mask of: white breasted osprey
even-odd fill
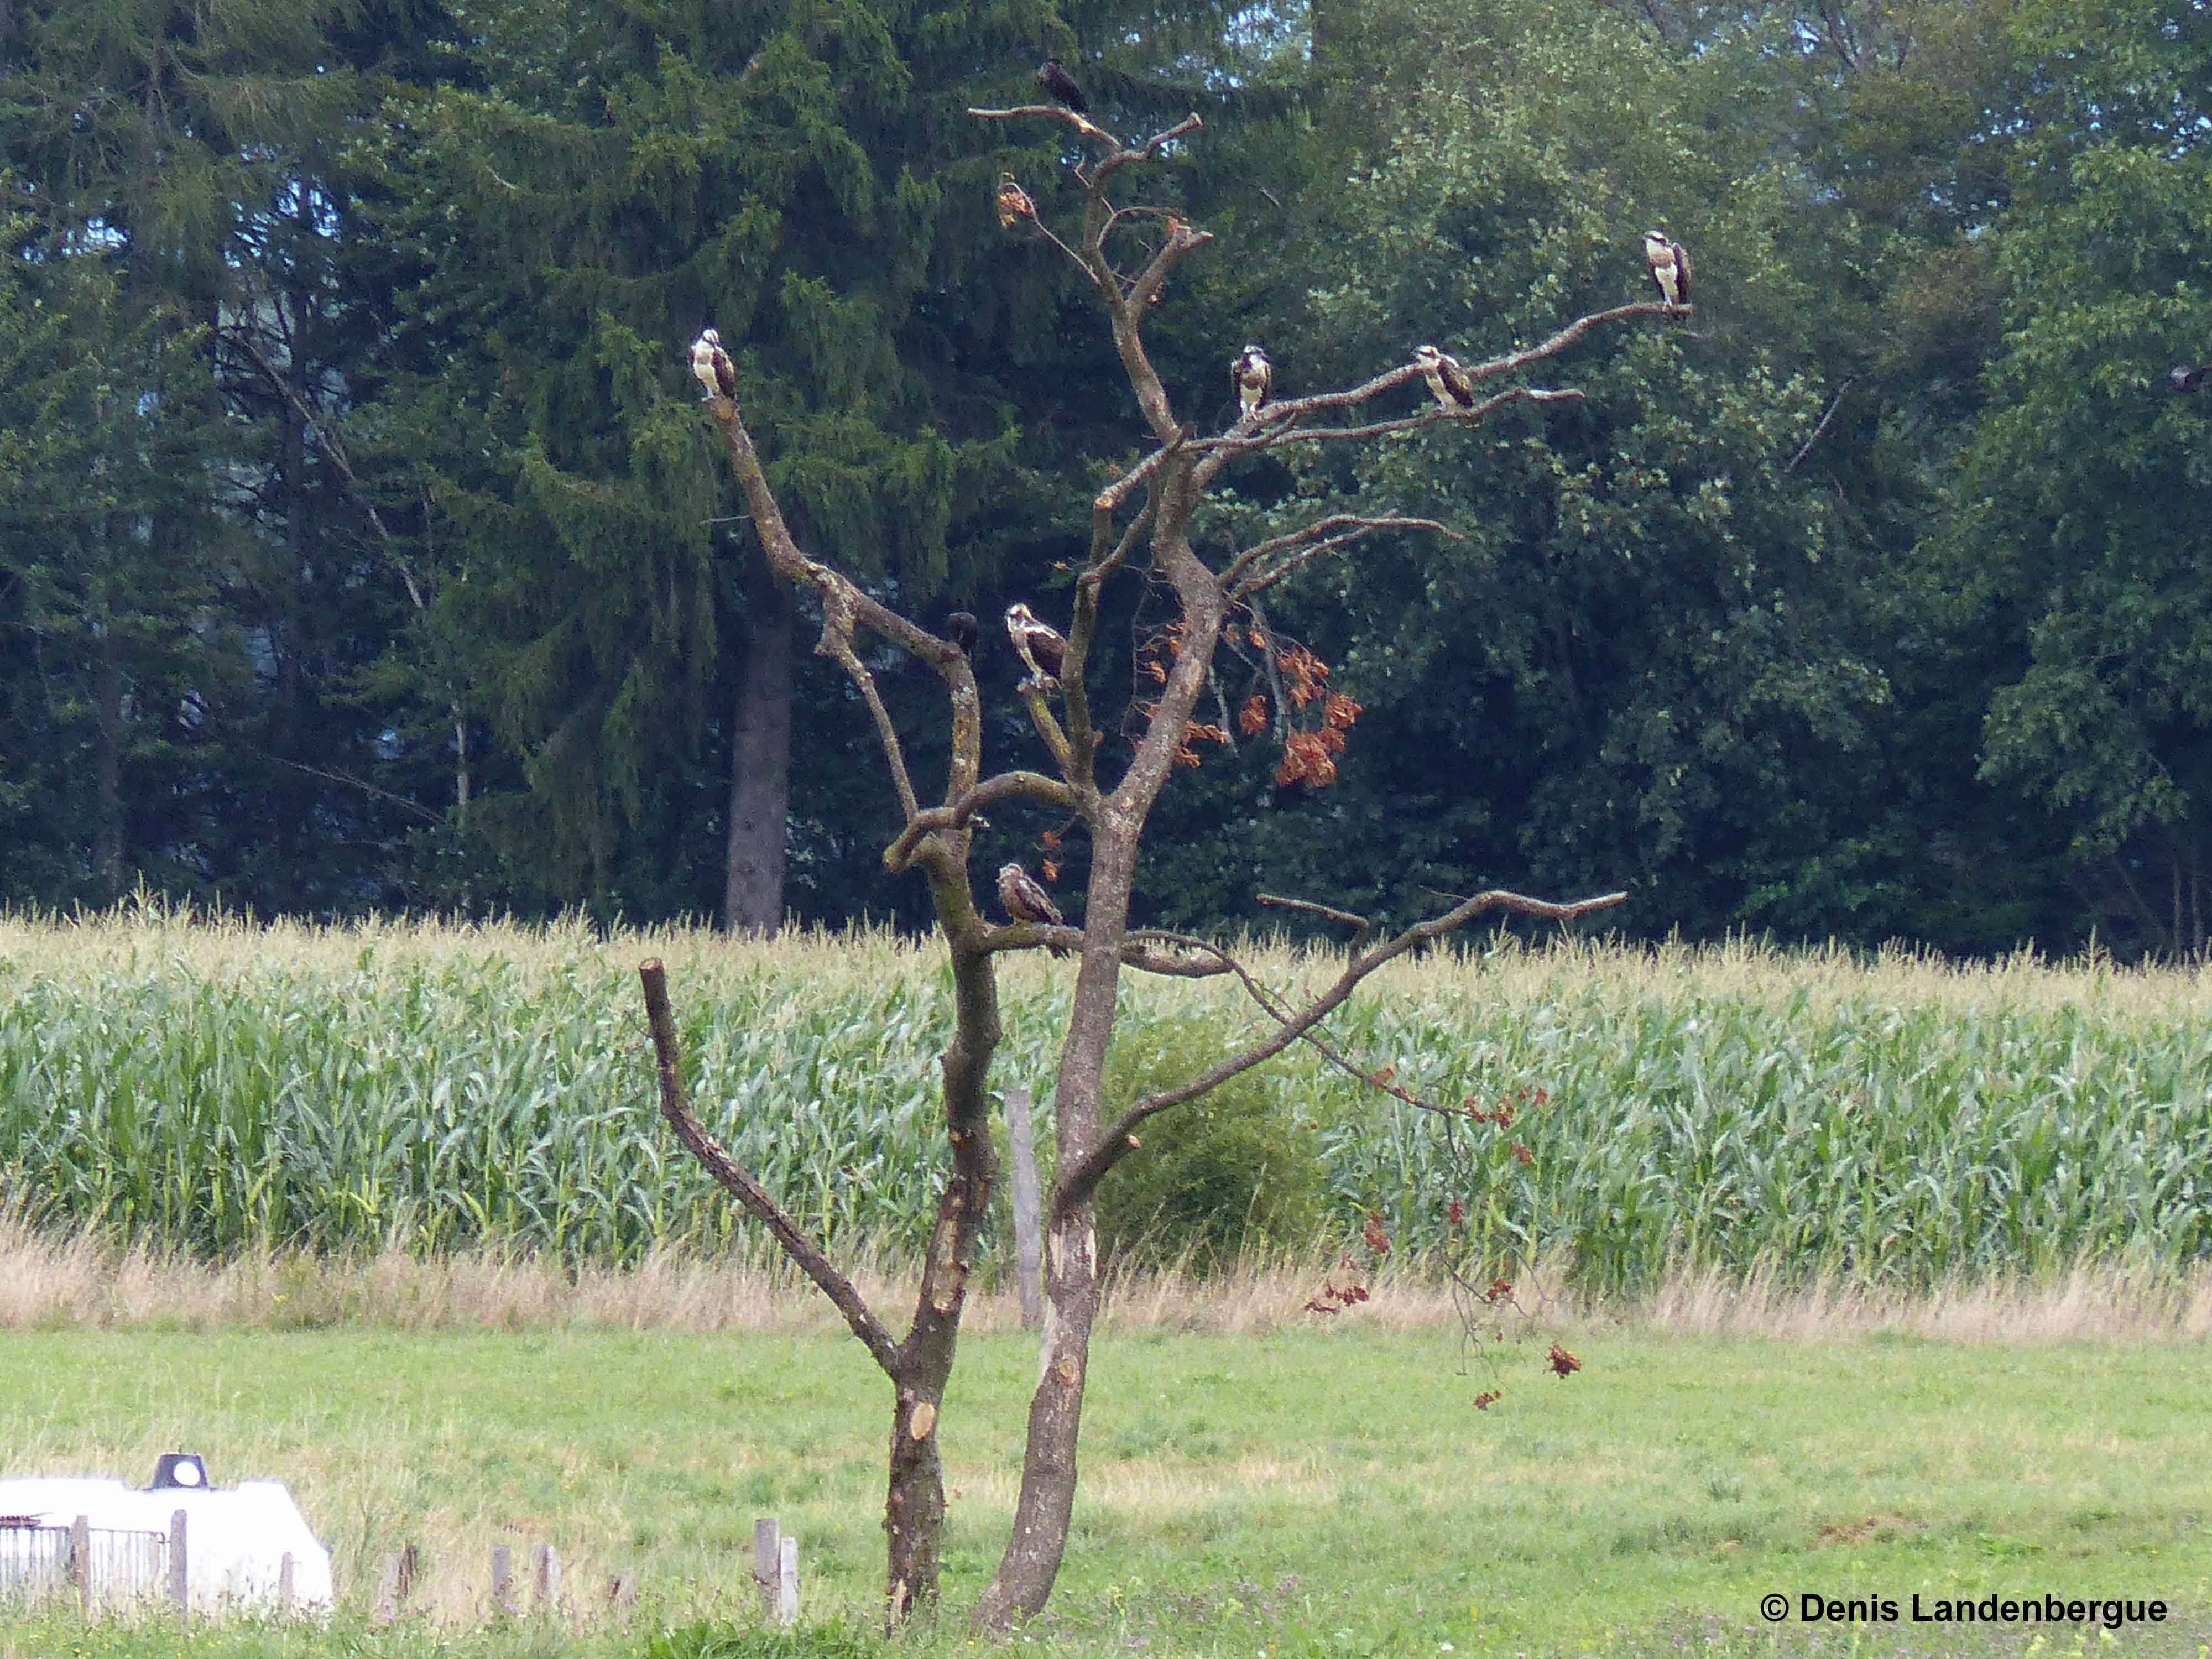
[[[1256,343],[1248,343],[1231,363],[1231,378],[1239,396],[1242,418],[1249,419],[1267,398],[1272,382],[1272,366],[1263,349]]]
[[[1421,368],[1424,377],[1437,404],[1449,412],[1472,408],[1475,400],[1473,383],[1457,360],[1432,344],[1422,344],[1415,349],[1413,358]]]
[[[1691,262],[1686,250],[1671,240],[1662,229],[1654,228],[1644,234],[1643,250],[1653,283],[1667,304],[1682,307],[1689,302],[1692,282]]]
[[[1036,72],[1036,82],[1054,100],[1079,114],[1088,114],[1087,100],[1079,85],[1066,71],[1059,58],[1054,56],[1048,58]]]
[[[735,400],[738,381],[733,362],[722,346],[717,330],[710,326],[702,331],[690,349],[690,370],[706,390],[705,402],[718,397]]]
[[[1024,603],[1017,602],[1007,608],[1005,620],[1009,636],[1019,657],[1030,672],[1030,681],[1040,685],[1056,685],[1064,661],[1066,641],[1059,633],[1041,621]]]
[[[1063,915],[1042,888],[1017,861],[1002,866],[997,874],[997,889],[1000,904],[1012,921],[1042,926],[1065,926]],[[1066,947],[1054,945],[1048,947],[1054,956],[1065,956]]]

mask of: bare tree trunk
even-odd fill
[[[942,1192],[909,1334],[901,1346],[884,1522],[888,1554],[886,1623],[896,1627],[916,1607],[933,1606],[938,1596],[945,1507],[936,1431],[939,1409],[952,1370],[975,1239],[988,1207],[996,1172],[989,1127],[988,1070],[1002,1033],[993,963],[974,929],[947,929],[956,1004],[955,1036],[939,1060],[945,1084],[947,1134],[953,1165]],[[963,876],[956,869],[939,865],[930,871],[933,895],[945,916],[973,912]]]
[[[1099,1304],[1094,1203],[1087,1198],[1056,1212],[1046,1236],[1046,1318],[1037,1384],[1030,1407],[1022,1480],[1012,1534],[998,1570],[979,1603],[975,1617],[979,1628],[1001,1630],[1042,1611],[1063,1559],[1078,1479],[1078,1450],[1090,1341]],[[1139,819],[1097,838],[1088,888],[1085,951],[1055,1090],[1055,1135],[1060,1170],[1072,1170],[1091,1151],[1100,1133],[1102,1075],[1111,1037]]]
[[[724,924],[727,931],[773,936],[783,920],[792,720],[794,608],[790,586],[770,569],[764,556],[750,555],[744,597],[750,635],[743,657],[734,707]]]
[[[102,626],[95,668],[94,787],[95,790],[92,872],[100,896],[111,901],[122,894],[124,832],[120,757],[125,678],[111,623]]]

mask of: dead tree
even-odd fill
[[[1128,926],[1132,885],[1146,819],[1186,744],[1225,628],[1266,592],[1303,567],[1383,532],[1452,532],[1431,520],[1334,514],[1207,562],[1193,549],[1192,516],[1222,472],[1245,457],[1307,445],[1358,442],[1447,423],[1472,428],[1504,404],[1577,400],[1578,391],[1542,389],[1508,377],[1565,351],[1604,325],[1687,313],[1656,301],[1626,305],[1577,319],[1540,343],[1467,368],[1477,396],[1394,416],[1369,407],[1423,376],[1410,361],[1348,389],[1264,404],[1213,436],[1181,421],[1142,341],[1146,319],[1174,270],[1212,238],[1172,213],[1115,209],[1109,185],[1202,126],[1196,115],[1131,148],[1073,110],[1035,106],[968,112],[980,120],[1058,122],[1098,154],[1072,171],[1085,202],[1080,229],[1065,240],[1045,225],[1019,184],[998,191],[1005,222],[1032,223],[1094,291],[1154,447],[1098,493],[1056,684],[1033,675],[1020,693],[1052,769],[983,772],[979,694],[967,656],[796,545],[734,398],[712,396],[707,404],[773,569],[820,606],[819,653],[839,663],[872,714],[904,824],[883,856],[889,875],[919,869],[927,882],[954,974],[957,1030],[943,1057],[946,1128],[952,1155],[908,1335],[897,1339],[775,1200],[702,1132],[688,1110],[659,964],[644,969],[665,1110],[686,1145],[834,1303],[895,1388],[887,1511],[889,1622],[935,1595],[945,1505],[935,1436],[976,1233],[994,1176],[985,1081],[1000,1034],[994,958],[1003,951],[1051,947],[1080,952],[1075,993],[1055,1085],[1058,1184],[1051,1196],[1045,1249],[1048,1310],[1013,1533],[975,1617],[983,1628],[1006,1629],[1045,1606],[1063,1555],[1077,1482],[1076,1453],[1091,1337],[1100,1300],[1093,1200],[1101,1180],[1141,1145],[1138,1128],[1300,1042],[1399,1098],[1439,1111],[1334,1049],[1320,1028],[1366,978],[1390,960],[1496,910],[1566,920],[1620,902],[1620,893],[1559,905],[1498,890],[1478,895],[1376,944],[1364,919],[1293,899],[1267,900],[1332,918],[1356,930],[1340,974],[1322,994],[1293,1005],[1223,949],[1200,939]],[[1266,1036],[1171,1089],[1137,1101],[1111,1123],[1102,1122],[1101,1084],[1123,970],[1237,978],[1268,1022]],[[1091,853],[1083,927],[994,923],[978,911],[969,863],[972,823],[986,807],[1030,800],[1084,828]],[[1085,675],[1109,580],[1139,570],[1173,592],[1172,653],[1117,775],[1109,779],[1103,731],[1094,718]],[[946,689],[951,760],[940,796],[925,806],[889,713],[855,642],[864,631],[927,664]],[[1116,252],[1145,231],[1128,270]]]

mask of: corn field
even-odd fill
[[[935,1057],[948,1036],[949,980],[930,948],[872,933],[739,944],[704,933],[386,926],[333,929],[213,923],[147,909],[75,923],[0,920],[0,1170],[7,1205],[36,1221],[213,1255],[240,1249],[520,1248],[571,1261],[632,1261],[656,1251],[752,1249],[748,1229],[676,1146],[659,1120],[634,969],[647,955],[666,958],[702,1118],[812,1229],[838,1247],[897,1260],[920,1243],[942,1164]],[[1302,1052],[1264,1074],[1275,1103],[1311,1140],[1340,1225],[1378,1214],[1403,1253],[1431,1249],[1463,1227],[1490,1260],[1565,1259],[1586,1289],[1634,1291],[1672,1263],[1913,1284],[1956,1273],[2023,1273],[2098,1260],[2179,1268],[2212,1254],[2212,1012],[2203,974],[2015,962],[1981,969],[1759,949],[1525,948],[1505,942],[1394,966],[1334,1022],[1339,1046],[1427,1098],[1516,1106],[1503,1129],[1405,1108]],[[1007,965],[998,1084],[1034,1088],[1047,1152],[1050,1079],[1073,969],[1028,957]],[[1121,1016],[1131,1026],[1170,1020],[1194,1067],[1256,1028],[1229,988],[1135,982]],[[1261,946],[1266,976],[1285,988],[1323,980],[1328,960]]]

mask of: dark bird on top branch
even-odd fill
[[[706,389],[706,401],[718,397],[735,400],[737,380],[733,362],[722,346],[717,330],[710,326],[702,331],[690,349],[690,371]]]
[[[1239,396],[1242,418],[1249,418],[1264,402],[1272,384],[1272,366],[1263,349],[1256,344],[1248,343],[1231,364],[1231,377]]]
[[[1471,408],[1474,402],[1474,385],[1457,360],[1431,343],[1416,347],[1413,356],[1436,401],[1448,411]]]
[[[1009,862],[1000,868],[997,878],[998,895],[1002,907],[1012,921],[1040,926],[1064,926],[1064,916],[1042,888],[1018,862]],[[1054,956],[1066,956],[1066,946],[1048,945]]]
[[[1088,114],[1089,106],[1084,93],[1063,66],[1060,59],[1055,56],[1048,58],[1035,76],[1036,82],[1053,99],[1079,114]]]
[[[1066,641],[1059,633],[1041,621],[1024,603],[1017,602],[1007,608],[1005,623],[1011,640],[1018,656],[1030,671],[1031,682],[1042,686],[1056,686],[1064,662]]]
[[[1667,303],[1676,307],[1688,304],[1691,294],[1691,263],[1686,250],[1670,239],[1662,228],[1654,228],[1644,233],[1643,241],[1644,252],[1653,283]]]
[[[949,613],[945,622],[945,630],[947,636],[966,659],[972,662],[979,635],[978,622],[972,613],[960,611]]]

